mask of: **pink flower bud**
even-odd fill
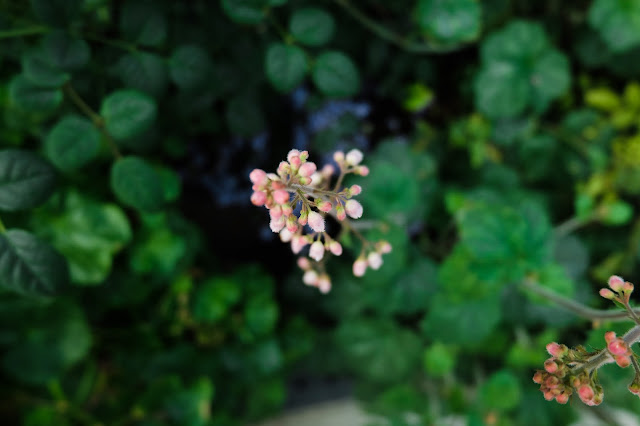
[[[299,257],[297,260],[297,264],[299,268],[305,271],[310,269],[311,268],[311,264],[308,258],[304,257]]]
[[[318,275],[316,271],[312,270],[307,270],[303,275],[303,283],[310,286],[316,286],[317,282],[318,282]]]
[[[567,393],[562,393],[556,396],[556,401],[560,404],[566,404],[569,400],[570,395]]]
[[[553,374],[557,372],[559,368],[558,364],[554,358],[549,358],[551,359],[547,359],[544,363],[544,367],[547,372]]]
[[[318,209],[323,212],[329,212],[333,207],[332,203],[328,201],[321,201],[317,203]]]
[[[309,257],[317,261],[319,261],[323,259],[325,248],[324,250],[324,245],[319,241],[315,241],[311,246],[309,252]]]
[[[369,168],[366,166],[361,166],[357,168],[356,173],[359,175],[364,176],[368,176],[370,171],[369,172]]]
[[[344,206],[340,204],[339,203],[336,207],[336,215],[337,219],[341,221],[345,220],[346,216],[346,214]]]
[[[624,285],[624,281],[621,277],[614,275],[609,278],[608,283],[609,287],[615,291],[618,292],[622,290]]]
[[[538,384],[542,384],[544,380],[543,371],[541,370],[537,370],[533,377],[533,381]]]
[[[303,226],[307,224],[308,220],[308,215],[309,211],[304,209],[303,209],[300,214],[300,215],[298,219],[298,223]]]
[[[347,163],[348,164],[354,166],[358,165],[362,160],[363,158],[363,154],[360,150],[356,149],[352,149],[347,153],[345,158]]]
[[[627,281],[627,282],[624,283],[622,291],[626,293],[630,293],[633,292],[634,288],[633,284]]]
[[[300,151],[296,149],[292,149],[288,152],[287,157],[287,161],[291,162],[294,157],[298,157],[298,159],[300,155]]]
[[[344,153],[340,151],[336,151],[333,155],[333,158],[336,163],[340,164],[344,162],[345,157]]]
[[[261,191],[254,191],[251,197],[251,203],[257,206],[260,206],[264,205],[267,199],[267,195],[265,192]]]
[[[299,253],[305,245],[309,244],[308,243],[307,238],[300,235],[297,236],[294,236],[291,241],[291,245],[292,251],[295,254]]]
[[[340,243],[334,240],[329,244],[329,249],[333,255],[334,254],[335,256],[339,256],[342,254],[343,250],[343,249]]]
[[[351,217],[355,219],[357,219],[361,217],[363,212],[363,209],[361,204],[357,201],[353,199],[349,199],[345,204],[345,209],[347,214]]]
[[[317,172],[315,173],[314,173],[308,178],[312,180],[311,181],[308,185],[313,186],[317,186],[321,184],[323,180],[323,177],[321,173]]]
[[[362,277],[365,273],[367,266],[367,262],[364,258],[360,257],[354,262],[353,267],[353,272],[354,276],[358,277]]]
[[[549,354],[557,358],[561,358],[567,354],[568,354],[568,349],[566,345],[562,345],[555,342],[552,342],[548,344],[547,343],[546,348]]]
[[[288,204],[284,204],[280,206],[282,211],[282,214],[287,217],[291,215],[293,211],[293,208]]]
[[[616,338],[607,345],[607,347],[610,353],[615,356],[620,355],[627,355],[629,352],[629,348],[627,344],[624,340],[620,338]]]
[[[316,232],[320,232],[320,233],[325,231],[325,222],[323,216],[318,213],[314,211],[310,211],[308,217],[308,223],[311,228]]]
[[[606,333],[605,331],[604,337],[606,342],[609,343],[613,342],[616,338],[616,333],[613,331],[607,331]]]
[[[296,218],[293,216],[288,216],[286,220],[286,230],[293,234],[294,233],[298,230],[298,225],[296,222]]]
[[[266,172],[260,169],[254,169],[250,174],[250,178],[251,182],[257,185],[264,185],[266,184],[268,180]]]
[[[362,189],[363,188],[359,185],[352,185],[349,189],[349,191],[350,195],[355,196],[359,195],[361,193]]]
[[[291,172],[291,168],[290,164],[284,161],[283,161],[281,162],[280,162],[278,167],[277,170],[277,174],[280,176],[284,176]]]
[[[368,265],[373,269],[376,270],[380,268],[383,262],[382,258],[380,254],[376,252],[370,252],[367,258]]]
[[[293,232],[288,229],[288,225],[287,223],[287,228],[282,229],[279,234],[280,240],[285,243],[290,242],[293,237]]]
[[[333,165],[329,164],[323,166],[320,173],[324,176],[322,177],[328,178],[335,173],[335,168]]]
[[[309,155],[308,151],[305,150],[300,152],[299,156],[303,162],[307,160],[309,156]]]
[[[377,251],[382,254],[387,254],[391,252],[392,251],[392,247],[390,243],[384,240],[383,240],[376,242],[376,251]]]
[[[618,355],[614,357],[614,358],[617,365],[622,368],[625,368],[631,365],[631,361],[630,356],[626,355]]]
[[[611,290],[606,288],[602,288],[599,292],[600,296],[606,299],[612,300],[615,299],[616,296],[615,295]]]
[[[307,162],[303,164],[299,167],[298,173],[299,175],[305,177],[309,177],[313,175],[316,171],[316,167],[315,163],[311,162]]]
[[[288,203],[289,199],[289,193],[285,190],[279,189],[281,190],[278,190],[274,191],[273,196],[275,202],[279,204],[283,204]]]
[[[317,282],[317,286],[321,293],[326,294],[331,290],[331,281],[328,275],[326,274],[322,274],[319,278]]]
[[[269,211],[270,218],[273,220],[278,219],[282,216],[282,210],[281,206],[277,205],[271,207]]]
[[[581,400],[585,403],[589,402],[593,399],[595,395],[594,391],[592,387],[586,384],[581,386],[578,390],[578,394]]]
[[[312,177],[299,177],[298,180],[300,184],[305,185],[310,185],[312,182]]]
[[[278,217],[280,218],[275,219],[271,219],[270,223],[270,227],[273,232],[278,233],[285,227],[285,217],[283,216]]]

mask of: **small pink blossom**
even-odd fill
[[[254,191],[251,197],[251,203],[257,206],[260,206],[264,205],[267,199],[267,195],[265,192],[261,191]]]
[[[319,278],[316,284],[321,293],[326,294],[331,290],[331,281],[328,275],[326,274],[322,274]]]
[[[363,154],[360,150],[356,149],[352,149],[347,153],[345,158],[347,163],[348,164],[354,166],[358,165],[362,160],[363,158]]]
[[[298,224],[296,222],[296,218],[293,216],[288,216],[286,220],[286,228],[289,232],[293,234],[293,233],[297,232],[298,228]]]
[[[391,252],[392,251],[392,247],[390,243],[386,241],[382,240],[376,243],[376,250],[382,254],[387,254]]]
[[[280,218],[275,219],[271,219],[270,223],[270,227],[273,232],[278,233],[285,227],[285,217],[283,216],[278,217]]]
[[[318,213],[314,211],[310,211],[308,215],[308,223],[311,228],[316,232],[320,232],[320,233],[325,231],[325,222],[323,216]]]
[[[285,228],[281,230],[279,234],[280,240],[285,243],[290,242],[292,239],[294,234],[287,228]]]
[[[343,250],[343,249],[340,243],[336,241],[331,241],[331,243],[329,245],[329,249],[333,255],[339,256],[342,254]]]
[[[359,185],[352,185],[349,189],[349,191],[350,195],[355,196],[359,195],[362,191],[362,187]]]
[[[356,260],[353,265],[353,272],[354,276],[358,277],[362,277],[365,274],[367,266],[367,261],[363,258],[361,257]]]
[[[368,170],[370,169],[366,166],[359,166],[356,172],[358,174],[362,176],[368,176],[370,171]]]
[[[337,151],[333,154],[333,158],[336,163],[340,164],[344,162],[345,156],[343,152],[341,151]]]
[[[370,252],[367,258],[368,265],[373,269],[376,270],[380,268],[383,262],[382,258],[380,254],[376,252]]]
[[[296,236],[294,236],[291,241],[291,247],[294,254],[296,254],[300,252],[308,243],[307,239],[304,237],[300,235]]]
[[[299,268],[305,271],[311,269],[311,264],[308,258],[304,257],[299,257],[297,260],[297,264]]]
[[[614,293],[609,289],[605,288],[601,288],[599,292],[600,296],[606,299],[612,300],[616,297]]]
[[[303,283],[310,286],[316,286],[319,277],[318,276],[317,272],[313,270],[307,270],[303,275]]]
[[[318,203],[318,209],[323,212],[329,212],[333,207],[332,203],[328,201],[322,201]]]
[[[298,172],[300,176],[306,177],[310,177],[316,172],[317,168],[314,162],[307,162],[303,164],[300,167]]]
[[[250,178],[251,182],[257,185],[264,185],[267,183],[268,179],[266,172],[260,169],[254,169],[250,174]]]
[[[279,189],[281,190],[278,190],[274,191],[273,195],[274,201],[278,204],[283,204],[288,203],[289,199],[289,193],[285,190]]]
[[[624,285],[624,279],[616,275],[614,275],[609,278],[608,283],[609,287],[613,290],[617,292],[621,291],[623,289]]]
[[[353,199],[349,199],[345,204],[345,209],[347,214],[351,217],[355,219],[357,219],[361,217],[363,213],[363,208],[361,204],[357,201]]]
[[[315,241],[311,246],[309,252],[309,256],[313,259],[317,261],[319,261],[323,259],[325,248],[324,250],[324,245],[319,241]]]
[[[274,205],[276,206],[272,206],[269,210],[269,213],[270,217],[272,220],[276,220],[280,218],[283,214],[282,209],[280,205]]]
[[[344,206],[340,204],[339,203],[336,207],[336,216],[339,221],[342,221],[346,219],[346,214]]]

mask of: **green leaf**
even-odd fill
[[[155,2],[149,1],[129,1],[124,3],[120,17],[120,27],[126,39],[133,41],[144,46],[159,46],[165,41],[167,34],[167,22],[160,8]]]
[[[561,265],[555,263],[551,263],[542,268],[537,273],[536,281],[538,285],[557,294],[570,298],[574,297],[576,289],[574,281],[568,276],[565,268]],[[536,303],[543,304],[554,304],[547,299],[532,292],[526,292],[530,300]]]
[[[29,410],[25,415],[23,422],[23,426],[72,426],[60,411],[54,407],[46,406],[40,406]]]
[[[294,38],[302,44],[310,46],[320,46],[326,44],[331,38],[334,32],[335,24],[331,15],[322,9],[316,8],[301,8],[295,10],[289,22],[289,29]]]
[[[169,60],[170,75],[174,83],[183,90],[192,90],[204,86],[209,80],[213,72],[213,63],[208,53],[201,47],[197,45],[182,45],[175,49]]]
[[[30,152],[18,150],[2,150],[0,154],[0,209],[11,211],[33,208],[46,201],[53,192],[55,185],[55,171],[53,167],[36,155]]]
[[[565,56],[550,45],[543,28],[538,24],[525,21],[512,21],[503,28],[487,37],[483,43],[481,52],[482,64],[474,85],[476,108],[491,118],[506,118],[518,116],[529,106],[540,114],[546,110],[550,102],[567,91],[570,83],[569,63]]]
[[[270,2],[266,0],[221,0],[222,8],[225,14],[233,21],[242,24],[257,24],[264,19],[266,10],[269,8]]]
[[[45,139],[45,149],[47,156],[55,166],[62,170],[69,171],[75,170],[85,165],[93,159],[98,153],[100,146],[100,133],[90,121],[83,117],[75,115],[66,115],[54,126]]]
[[[32,84],[43,87],[50,88],[56,88],[60,87],[70,79],[70,75],[49,62],[41,49],[36,49],[27,52],[22,55],[22,66],[24,75]]]
[[[410,264],[405,273],[396,278],[394,278],[390,292],[386,297],[389,309],[393,312],[408,315],[416,314],[425,311],[429,305],[429,301],[436,291],[438,285],[437,278],[437,270],[434,262],[426,258],[421,258]]]
[[[258,296],[250,299],[245,306],[245,319],[247,328],[255,335],[267,335],[272,332],[276,324],[278,317],[278,307],[274,301],[270,296]]]
[[[239,95],[231,99],[227,105],[226,118],[229,128],[233,134],[246,137],[252,137],[263,131],[266,125],[264,117],[260,108],[253,96],[247,95]]]
[[[429,347],[424,353],[424,357],[423,359],[425,371],[432,377],[443,377],[451,374],[455,366],[456,362],[455,354],[452,349],[441,343],[437,342]]]
[[[481,30],[482,18],[482,8],[480,2],[476,0],[418,0],[414,16],[417,21],[419,26],[426,36],[440,42],[447,43],[457,43],[471,41],[477,39]]]
[[[122,56],[115,67],[117,73],[125,86],[147,93],[155,97],[159,97],[165,92],[168,81],[168,72],[164,59],[155,54],[144,52],[134,52]]]
[[[120,207],[114,204],[99,203],[76,192],[70,192],[65,195],[63,212],[57,214],[53,211],[44,211],[41,216],[36,216],[33,221],[38,233],[47,238],[68,260],[73,283],[83,285],[93,285],[102,283],[111,272],[112,260],[116,253],[129,243],[132,232],[128,219]]]
[[[220,320],[226,316],[231,307],[239,301],[241,296],[240,289],[237,283],[231,280],[224,278],[213,278],[206,281],[198,287],[195,293],[194,298],[193,314],[195,319],[207,323],[214,323]]]
[[[419,184],[409,170],[401,168],[394,164],[386,162],[381,162],[370,168],[371,172],[367,179],[367,191],[363,193],[361,199],[364,209],[364,214],[370,218],[383,218],[391,216],[399,218],[404,222],[409,222],[410,215],[420,202],[419,193]]]
[[[410,375],[419,361],[422,345],[419,338],[411,331],[398,327],[394,322],[386,320],[375,320],[355,319],[348,321],[341,322],[336,332],[336,340],[348,363],[354,371],[363,377],[371,381],[378,382],[400,381]]]
[[[82,0],[30,0],[30,3],[38,19],[48,25],[55,27],[63,27],[68,26],[81,9],[82,5]]]
[[[82,68],[89,62],[91,54],[90,48],[87,42],[81,39],[75,38],[66,32],[62,31],[54,31],[45,35],[42,41],[42,50],[46,56],[47,61],[61,70],[69,72]]]
[[[26,231],[14,229],[0,235],[0,286],[23,295],[40,296],[51,296],[57,293],[68,283],[69,273],[65,259],[51,247]]]
[[[113,166],[111,170],[111,188],[121,202],[126,205],[142,211],[152,211],[160,209],[164,202],[164,193],[160,177],[154,169],[144,160],[138,157],[130,156],[118,160]]]
[[[153,98],[143,93],[133,90],[119,90],[111,94],[103,100],[100,112],[105,121],[106,130],[117,140],[127,140],[139,136],[149,128],[155,120],[157,112],[157,108],[156,103]]]
[[[190,388],[180,391],[169,397],[166,403],[166,409],[168,416],[178,424],[188,426],[203,426],[207,425],[211,415],[210,407],[214,392],[214,386],[209,378],[202,378],[193,384]]]
[[[522,398],[522,393],[520,384],[518,379],[512,372],[505,370],[501,370],[494,373],[479,389],[479,402],[484,410],[493,410],[506,411],[516,407],[520,402]]]
[[[601,36],[611,51],[616,52],[621,52],[626,51],[640,44],[640,3],[635,1],[621,0],[594,0],[588,12],[588,22]]]
[[[598,217],[603,224],[614,226],[624,225],[629,222],[633,216],[633,207],[627,202],[620,200],[615,200],[610,202],[606,202],[601,205],[598,210]]]
[[[440,341],[447,344],[455,344],[468,348],[472,348],[488,337],[498,324],[502,316],[499,299],[494,293],[483,298],[453,303],[441,295],[432,298],[429,310],[421,325],[424,336],[434,341]]]
[[[63,98],[62,91],[56,88],[49,88],[37,85],[31,82],[25,75],[21,74],[14,77],[9,84],[9,97],[15,106],[25,111],[44,113],[54,111],[62,102]]]
[[[282,43],[273,43],[267,48],[265,69],[267,77],[273,86],[278,90],[285,93],[289,92],[296,88],[303,80],[307,70],[307,66],[305,52],[299,47]]]
[[[360,82],[360,78],[358,70],[355,64],[349,57],[342,53],[337,51],[325,51],[318,56],[314,63],[312,71],[312,78],[315,84],[322,93],[331,97],[347,97],[355,95],[359,90]]]

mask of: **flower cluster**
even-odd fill
[[[588,352],[582,347],[571,349],[564,345],[554,342],[547,344],[547,350],[551,356],[544,364],[544,370],[537,370],[533,377],[533,381],[540,385],[540,389],[546,400],[555,400],[563,405],[568,402],[569,398],[575,391],[583,403],[591,406],[598,405],[603,401],[604,395],[603,389],[596,381],[596,370],[606,364],[615,363],[623,369],[632,365],[636,372],[634,380],[628,387],[629,391],[640,396],[640,367],[630,346],[640,340],[640,321],[636,313],[629,305],[630,296],[634,288],[633,284],[626,282],[620,276],[611,276],[608,281],[609,288],[600,289],[600,295],[605,298],[621,304],[627,310],[629,317],[635,321],[636,325],[623,336],[619,338],[614,331],[607,331],[604,336],[606,347],[600,351]]]
[[[347,224],[349,219],[359,219],[363,213],[363,206],[352,197],[360,195],[362,188],[358,185],[342,187],[343,178],[348,174],[367,176],[370,170],[362,164],[363,153],[355,148],[347,153],[336,152],[333,157],[338,167],[338,174],[335,186],[329,187],[336,170],[334,166],[328,164],[319,171],[315,163],[308,161],[308,152],[293,149],[288,153],[287,160],[280,163],[276,173],[268,173],[260,169],[254,169],[249,176],[253,184],[251,202],[257,206],[264,206],[269,210],[271,231],[279,234],[281,241],[291,244],[292,251],[297,254],[309,245],[308,255],[314,262],[305,257],[298,259],[298,266],[304,271],[303,282],[308,285],[317,287],[323,294],[331,290],[331,281],[322,263],[326,258],[326,252],[340,257],[343,250],[342,245],[325,231],[325,218],[329,214],[340,223]],[[367,268],[377,269],[383,264],[382,255],[391,251],[390,243],[382,240],[374,244],[368,241],[351,226],[343,226],[343,229],[355,233],[363,242],[362,252],[353,265],[353,271],[356,276],[363,276]]]

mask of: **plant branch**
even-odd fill
[[[4,39],[20,37],[33,35],[37,35],[45,33],[49,31],[48,27],[42,26],[31,26],[33,27],[28,27],[4,31],[0,31],[0,39]]]
[[[0,217],[0,234],[2,234],[6,233],[6,229],[3,222],[2,221]]]
[[[554,233],[559,237],[565,236],[570,234],[580,228],[590,223],[592,219],[591,218],[587,219],[581,219],[577,217],[571,217],[571,218],[562,223],[558,225],[554,228]]]
[[[466,46],[465,44],[460,44],[445,46],[436,46],[424,43],[415,42],[396,33],[390,30],[368,17],[347,0],[334,0],[334,2],[344,9],[350,15],[368,29],[379,37],[395,45],[408,52],[422,54],[426,53],[437,54],[447,53],[458,50]]]
[[[522,287],[535,293],[555,303],[581,317],[593,320],[601,320],[620,321],[629,320],[629,314],[625,311],[602,310],[591,308],[583,304],[560,295],[539,285],[531,280],[526,280],[521,283]],[[640,310],[636,309],[632,312],[639,314]]]

